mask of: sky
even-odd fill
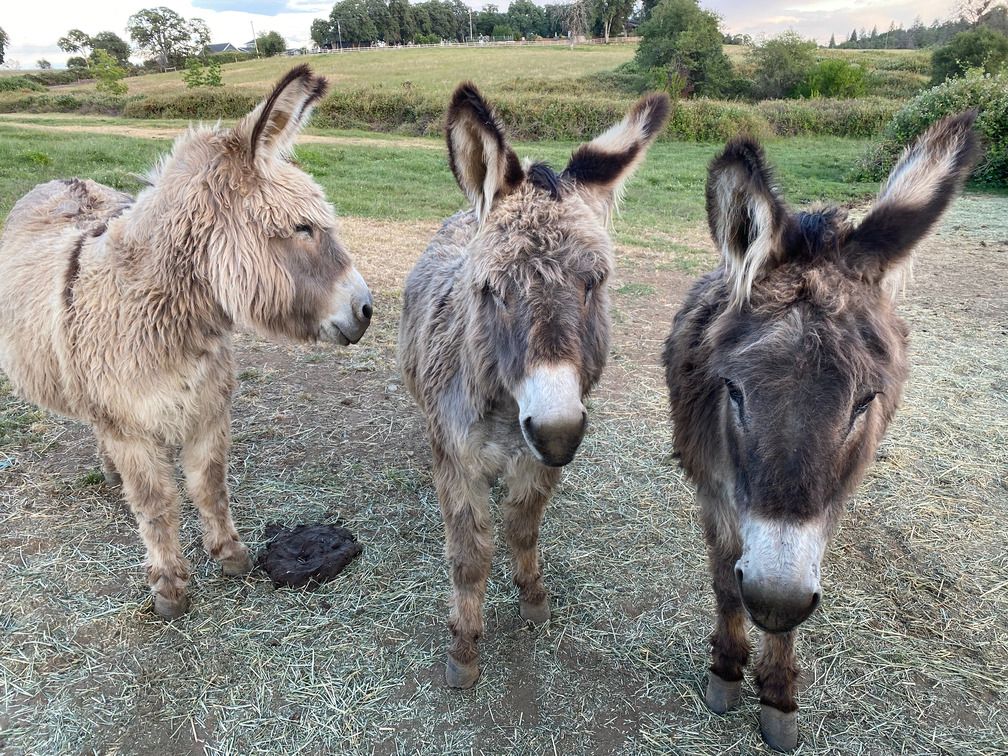
[[[165,5],[186,18],[200,17],[208,24],[212,42],[229,42],[240,45],[251,39],[254,32],[278,31],[291,48],[310,44],[309,28],[313,18],[327,16],[333,0],[191,0],[187,3],[168,0],[108,0],[88,3],[77,0],[42,0],[38,2],[5,1],[0,13],[0,25],[10,38],[5,67],[34,68],[40,57],[61,68],[69,57],[56,46],[57,39],[75,27],[93,35],[100,31],[112,31],[129,41],[125,28],[128,17],[142,8]],[[825,43],[834,32],[838,41],[847,38],[854,27],[886,30],[892,21],[907,27],[919,16],[927,25],[935,18],[945,19],[951,15],[955,0],[919,0],[913,3],[894,0],[813,0],[809,2],[782,0],[759,2],[752,0],[701,0],[701,5],[720,14],[725,32],[750,34],[755,38],[791,29]],[[473,8],[483,7],[485,0],[467,0]],[[497,7],[506,8],[507,0],[500,0]],[[535,0],[543,4],[554,0]]]

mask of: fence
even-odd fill
[[[611,36],[607,42],[604,38],[577,37],[572,40],[567,38],[542,38],[534,40],[480,37],[460,42],[454,40],[428,44],[411,43],[395,45],[389,45],[383,42],[355,46],[347,45],[331,48],[316,48],[286,51],[287,56],[326,54],[337,54],[383,50],[396,50],[443,48],[461,48],[468,47],[475,48],[519,46],[524,47],[556,47],[580,45],[637,44],[640,40],[640,36]]]

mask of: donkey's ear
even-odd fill
[[[310,117],[315,106],[324,96],[329,86],[325,78],[314,75],[307,65],[302,64],[292,69],[275,87],[269,96],[238,123],[234,130],[251,157],[282,155],[288,153],[292,148],[295,137]]]
[[[907,148],[891,172],[872,208],[848,239],[847,259],[852,268],[870,280],[881,282],[889,270],[907,260],[914,247],[928,234],[965,183],[979,155],[979,139],[973,127],[978,111],[974,109],[944,119],[934,124],[913,144]]]
[[[782,238],[787,222],[787,209],[776,189],[762,149],[756,142],[745,137],[731,141],[709,165],[706,191],[706,209],[712,238],[722,254],[732,286],[734,305],[739,306],[747,300],[754,281],[777,261],[783,250]]]
[[[450,167],[460,187],[473,204],[481,221],[485,218],[496,200],[509,193],[521,183],[524,177],[524,171],[517,156],[508,144],[502,124],[471,82],[464,82],[458,86],[453,95],[447,113],[446,135]]]
[[[669,98],[664,94],[651,94],[640,99],[629,111],[624,119],[590,142],[582,145],[573,153],[562,177],[572,180],[579,189],[600,200],[603,211],[608,215],[618,202],[624,184],[644,158],[648,148],[663,127],[669,115]]]

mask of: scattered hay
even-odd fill
[[[519,620],[504,547],[499,542],[487,594],[483,676],[474,690],[461,693],[443,688],[447,580],[441,526],[421,420],[398,379],[394,350],[398,295],[379,288],[374,329],[355,348],[275,347],[244,335],[235,340],[241,368],[256,371],[236,392],[230,478],[236,524],[248,539],[271,521],[342,520],[369,546],[352,568],[311,592],[274,590],[263,575],[228,580],[202,552],[195,513],[186,508],[182,538],[194,565],[192,612],[172,625],[153,617],[140,566],[144,554],[118,492],[83,481],[96,462],[87,430],[59,419],[35,417],[1,385],[0,406],[12,429],[0,445],[0,477],[0,688],[0,751],[15,753],[121,752],[467,754],[764,753],[750,682],[740,710],[722,718],[709,714],[702,701],[713,605],[691,492],[670,455],[671,434],[657,360],[672,297],[678,302],[689,279],[672,270],[649,277],[624,266],[657,292],[619,303],[613,359],[592,402],[590,432],[547,512],[542,537],[546,583],[553,594],[553,621],[540,631]],[[1006,318],[993,309],[978,322],[975,293],[1004,298],[1008,247],[979,249],[977,240],[956,234],[929,244],[904,307],[914,330],[914,368],[905,403],[868,478],[855,495],[824,569],[825,604],[799,636],[806,683],[801,696],[801,753],[1004,753],[1008,745],[1004,714],[1008,696],[1008,361]],[[384,243],[367,246],[365,233],[347,229],[376,267],[389,255]],[[389,281],[402,274],[413,252],[398,252]]]

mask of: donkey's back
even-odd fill
[[[39,184],[17,201],[7,218],[0,248],[0,260],[7,260],[11,255],[35,254],[57,255],[59,250],[49,249],[38,243],[39,238],[54,239],[70,231],[86,231],[118,214],[133,201],[131,197],[112,188],[90,180],[72,178]]]
[[[463,210],[446,220],[410,273],[405,284],[403,311],[399,339],[399,354],[402,371],[407,387],[422,405],[426,405],[426,391],[421,391],[417,383],[418,376],[431,376],[431,368],[426,358],[435,358],[453,365],[456,360],[445,355],[443,349],[458,350],[459,344],[456,339],[448,338],[447,330],[458,320],[451,294],[457,284],[466,256],[466,249],[476,232],[478,225],[475,213]],[[430,349],[432,342],[440,342],[440,348]]]
[[[79,267],[85,244],[104,231],[106,222],[120,213],[133,200],[127,195],[90,180],[53,180],[39,185],[16,202],[8,217],[0,241],[0,367],[11,379],[26,398],[65,414],[75,414],[65,399],[56,343],[61,327],[60,315],[66,287]]]

